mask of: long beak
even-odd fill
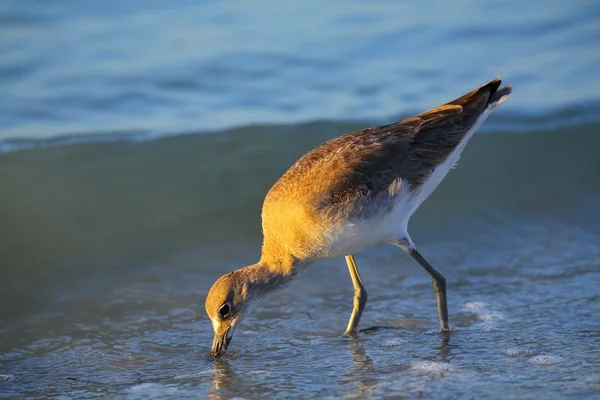
[[[225,354],[232,337],[232,333],[230,336],[231,327],[221,334],[215,332],[211,351],[210,355],[214,357],[219,357]]]

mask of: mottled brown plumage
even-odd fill
[[[446,104],[396,123],[359,130],[330,140],[309,152],[295,163],[273,186],[266,196],[263,208],[263,233],[265,237],[263,251],[267,256],[274,255],[280,259],[290,255],[298,259],[321,258],[328,231],[350,218],[366,218],[390,209],[393,205],[388,196],[380,196],[389,193],[390,185],[396,180],[403,182],[410,191],[417,190],[437,166],[441,164],[462,140],[465,134],[489,104],[510,92],[509,86],[498,91],[501,80],[494,80],[486,85]]]
[[[356,292],[355,307],[346,332],[354,333],[366,301],[366,293],[351,254],[378,243],[387,242],[400,246],[410,254],[432,277],[438,298],[440,322],[443,329],[448,329],[444,279],[417,251],[407,232],[407,223],[413,212],[435,188],[456,161],[469,138],[478,126],[511,92],[511,87],[500,88],[501,81],[497,79],[451,102],[396,123],[356,131],[328,141],[308,153],[295,163],[273,186],[265,198],[262,212],[264,240],[261,259],[258,263],[220,278],[211,290],[207,299],[206,307],[215,329],[214,355],[219,355],[226,346],[227,333],[232,331],[250,303],[288,282],[303,268],[318,259],[345,255]],[[224,304],[230,304],[231,310],[227,317],[221,317],[218,311]]]
[[[501,81],[497,79],[488,84],[446,104],[404,120],[392,124],[363,129],[330,140],[309,152],[295,163],[275,184],[269,192],[267,199],[285,197],[292,191],[297,190],[298,182],[335,176],[334,180],[324,179],[320,181],[327,187],[323,189],[329,203],[338,203],[359,193],[365,195],[387,190],[391,182],[398,177],[405,179],[413,185],[422,183],[437,165],[441,164],[462,139],[464,135],[489,103],[508,93],[511,89],[507,86],[497,93]]]

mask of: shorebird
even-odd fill
[[[380,243],[388,243],[399,247],[410,255],[431,277],[437,301],[441,331],[451,330],[448,320],[445,277],[420,254],[408,233],[408,221],[419,206],[433,191],[457,162],[466,144],[480,124],[511,94],[511,86],[500,87],[502,80],[497,79],[451,102],[396,123],[364,129],[329,140],[300,158],[271,188],[265,198],[262,210],[263,245],[261,258],[257,263],[231,272],[218,279],[209,291],[205,306],[215,332],[210,355],[217,357],[225,353],[236,329],[261,300],[290,282],[304,269],[316,260],[345,256],[354,289],[353,309],[345,333],[354,336],[367,300],[367,294],[357,267],[353,254]]]

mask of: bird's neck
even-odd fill
[[[284,277],[293,278],[310,263],[308,260],[301,260],[293,255],[277,242],[271,240],[263,243],[261,259],[257,265],[268,270],[270,273]]]
[[[263,245],[261,258],[258,263],[246,267],[239,271],[244,278],[245,284],[250,294],[258,300],[284,287],[294,279],[300,271],[306,267],[308,263],[298,259],[293,256],[283,248],[275,245],[272,242],[267,245]]]
[[[239,271],[244,278],[244,285],[250,296],[258,300],[263,298],[270,294],[275,292],[284,287],[293,280],[296,274],[287,272],[287,270],[281,269],[279,265],[272,266],[262,260],[257,263],[246,267]]]

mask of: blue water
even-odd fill
[[[600,394],[600,144],[600,4],[596,1],[330,1],[326,2],[6,0],[0,3],[0,398],[389,398],[597,398]],[[448,339],[428,332],[438,326],[434,293],[429,278],[411,259],[392,246],[377,246],[355,257],[370,298],[359,328],[373,328],[353,339],[342,335],[352,307],[352,286],[342,258],[313,264],[289,287],[256,310],[238,330],[224,359],[208,358],[213,331],[204,309],[205,295],[216,278],[229,271],[256,262],[261,248],[260,211],[265,192],[297,158],[330,137],[420,112],[464,94],[498,76],[515,88],[511,96],[470,141],[458,165],[410,220],[411,235],[423,254],[447,277],[450,323],[460,329]]]
[[[8,1],[0,5],[0,79],[3,95],[0,104],[0,138],[47,138],[59,135],[78,135],[132,131],[159,134],[187,131],[208,131],[260,123],[294,123],[318,120],[371,120],[403,116],[434,106],[500,75],[518,88],[502,112],[523,116],[545,115],[575,108],[580,116],[598,116],[600,98],[600,7],[596,1],[457,1],[453,2],[335,1],[306,1],[283,5],[275,1],[176,1],[167,3],[155,1]]]

